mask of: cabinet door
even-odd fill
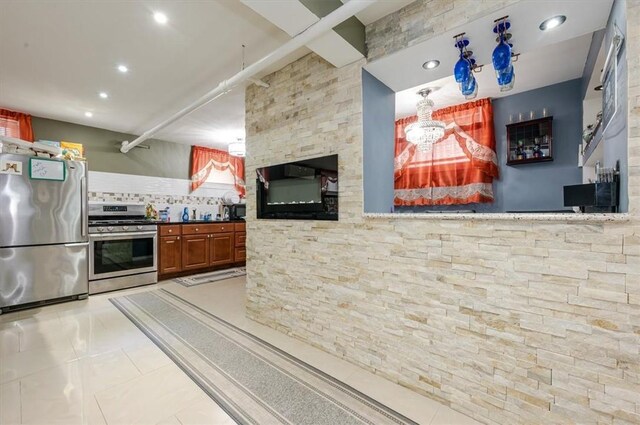
[[[159,239],[159,255],[158,262],[159,274],[164,274],[173,273],[181,271],[181,258],[182,254],[181,245],[181,240],[180,236],[164,236]]]
[[[209,264],[209,240],[208,235],[190,235],[182,237],[182,270],[188,270],[206,268]]]
[[[227,233],[220,233],[212,234],[210,240],[210,265],[215,266],[219,265],[230,264],[234,262],[234,232],[229,232]]]

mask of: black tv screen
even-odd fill
[[[285,219],[338,220],[338,155],[332,155],[270,166],[257,169],[257,219]]]

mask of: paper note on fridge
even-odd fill
[[[22,169],[22,162],[19,161],[3,160],[0,163],[0,174],[22,175],[23,170]]]

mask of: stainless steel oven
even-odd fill
[[[89,290],[90,294],[143,285],[157,282],[157,226],[144,220],[144,215],[132,214],[139,213],[142,206],[117,206],[119,215],[107,214],[107,219],[103,216],[94,215],[90,220],[89,235]],[[106,210],[117,208],[114,206],[105,205]],[[125,211],[120,210],[125,207]]]
[[[157,271],[157,231],[124,233],[120,234],[116,233],[90,235],[90,261],[89,275],[91,280],[110,278]]]

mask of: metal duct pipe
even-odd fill
[[[134,147],[155,135],[156,133],[203,106],[227,93],[234,87],[250,79],[260,72],[307,44],[314,39],[328,31],[379,0],[351,0],[303,31],[274,51],[244,69],[228,79],[223,81],[215,88],[202,96],[186,107],[175,113],[131,142],[123,141],[120,151],[125,154]]]

